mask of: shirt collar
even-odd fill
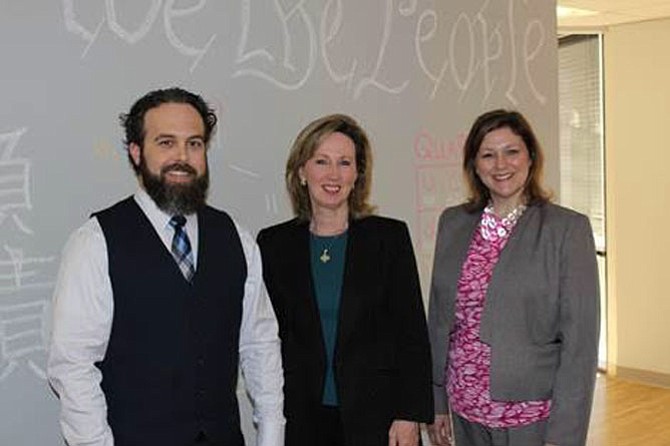
[[[137,203],[155,228],[165,229],[170,227],[169,222],[172,216],[159,208],[154,201],[143,188],[140,187],[135,193],[134,198]],[[185,215],[187,221],[186,226],[191,228],[197,221],[197,215],[195,214]]]

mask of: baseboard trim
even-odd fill
[[[670,388],[670,374],[655,372],[644,370],[618,366],[617,365],[615,374],[617,378],[633,381],[649,385],[667,388]]]

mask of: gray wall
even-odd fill
[[[555,189],[558,184],[555,21],[553,1],[489,0],[328,0],[201,1],[191,0],[0,0],[0,320],[0,443],[21,446],[60,444],[56,398],[49,391],[43,376],[50,323],[50,301],[61,250],[69,233],[91,213],[133,192],[136,186],[122,147],[117,115],[150,88],[179,85],[199,92],[218,109],[221,125],[211,148],[212,204],[225,208],[252,231],[291,216],[283,185],[283,166],[292,139],[305,124],[324,113],[345,112],[359,119],[371,136],[375,158],[373,197],[381,213],[404,219],[410,224],[425,288],[429,279],[435,221],[441,208],[461,201],[460,147],[471,122],[481,112],[499,106],[519,108],[528,114],[548,152],[548,181]]]

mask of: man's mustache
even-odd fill
[[[169,165],[162,168],[161,171],[161,175],[164,175],[172,171],[179,172],[184,172],[190,174],[194,176],[197,175],[197,171],[191,166],[185,163],[174,163]]]

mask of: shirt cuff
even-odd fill
[[[265,422],[259,423],[258,428],[256,446],[284,446],[285,422],[278,420],[277,421]]]

